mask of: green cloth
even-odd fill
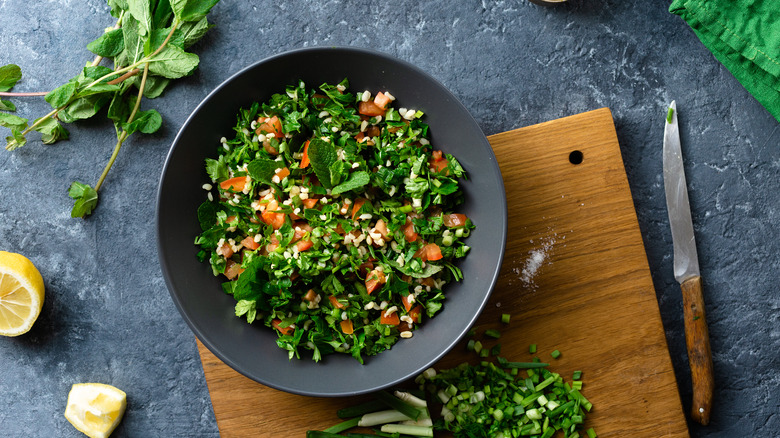
[[[757,100],[780,122],[780,0],[673,0],[668,11],[678,15],[686,21],[701,41],[714,55]]]

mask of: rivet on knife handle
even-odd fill
[[[695,421],[703,425],[708,425],[712,404],[714,384],[712,358],[704,307],[701,276],[697,276],[684,281],[681,285],[683,297],[685,334],[692,379],[693,394],[691,416]]]

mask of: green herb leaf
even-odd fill
[[[89,88],[87,88],[77,92],[75,96],[78,98],[104,93],[112,93],[120,89],[120,85],[116,84],[112,85],[107,83],[99,83]]]
[[[124,39],[122,29],[114,29],[105,33],[95,40],[87,44],[87,49],[99,56],[108,57],[113,57],[119,54],[124,48]]]
[[[110,14],[114,17],[118,19],[122,11],[128,11],[128,5],[126,0],[106,0],[111,9]]]
[[[151,99],[159,97],[164,91],[170,82],[170,79],[165,78],[157,76],[149,76],[146,81],[143,93],[144,97]]]
[[[122,126],[124,130],[128,132],[128,135],[139,131],[146,134],[150,134],[156,132],[161,127],[162,119],[159,113],[153,109],[145,111],[139,111],[133,121],[129,123],[124,123]]]
[[[21,131],[16,129],[11,130],[12,135],[5,138],[7,142],[6,147],[7,150],[13,150],[20,147],[24,146],[26,143],[26,136],[22,135]]]
[[[143,41],[140,36],[139,31],[140,25],[138,21],[130,15],[125,15],[123,19],[122,28],[124,43],[125,47],[121,54],[117,56],[115,60],[118,65],[128,65],[136,62],[144,56]]]
[[[49,117],[34,129],[42,134],[42,142],[45,144],[52,144],[59,140],[65,139],[69,139],[69,132],[64,127],[60,125],[58,121],[50,117]],[[34,123],[35,124],[41,119],[36,119]]]
[[[152,29],[152,13],[150,0],[127,0],[128,12],[140,23],[139,34],[142,36],[148,35]]]
[[[225,162],[224,156],[220,156],[219,160],[216,160],[208,158],[206,160],[206,170],[209,176],[213,182],[216,182],[226,180],[229,176],[227,164]],[[251,166],[251,162],[248,168],[248,170]],[[251,171],[250,174],[251,177]]]
[[[16,111],[16,108],[14,104],[10,101],[0,99],[0,110],[5,111]]]
[[[14,87],[16,83],[20,80],[22,76],[20,66],[13,64],[8,64],[0,67],[0,92],[4,92],[8,91]]]
[[[154,10],[153,17],[153,27],[158,28],[166,27],[169,22],[172,15],[173,15],[170,3],[168,0],[159,0],[156,5]]]
[[[197,213],[200,226],[203,231],[208,230],[213,227],[216,222],[216,218],[218,207],[215,203],[207,201],[201,204],[198,208]]]
[[[272,160],[260,158],[252,161],[247,166],[247,171],[252,179],[268,184],[272,183],[271,179],[272,179],[277,168],[282,167],[279,162]]]
[[[183,42],[183,48],[186,49],[201,39],[205,34],[213,25],[209,25],[207,18],[203,17],[201,20],[193,22],[187,22],[182,24],[176,32],[181,32]]]
[[[251,324],[255,320],[257,312],[256,305],[257,307],[257,300],[241,300],[236,303],[235,309],[235,315],[239,317],[246,314],[247,322]]]
[[[68,82],[46,94],[44,98],[52,107],[56,109],[68,103],[68,102],[75,94],[78,84],[75,82]]]
[[[84,217],[90,214],[96,206],[98,201],[98,192],[90,186],[79,182],[73,182],[68,191],[69,196],[75,200],[74,206],[71,212],[71,217]]]
[[[171,0],[170,3],[175,16],[179,21],[183,22],[198,21],[208,14],[212,7],[216,5],[219,0]]]
[[[179,78],[191,74],[198,65],[199,61],[199,57],[195,54],[186,52],[182,49],[176,46],[166,45],[164,49],[153,58],[149,65],[149,71],[157,75],[172,79]]]
[[[364,186],[370,182],[370,177],[368,173],[364,171],[358,171],[351,174],[348,180],[340,184],[332,189],[332,194],[334,195],[349,191],[358,189]]]
[[[309,145],[308,154],[311,166],[315,173],[321,184],[327,188],[332,188],[331,177],[331,167],[337,160],[337,156],[335,148],[330,143],[318,138],[313,138]]]
[[[71,123],[76,120],[85,119],[92,117],[106,104],[110,102],[111,97],[108,93],[103,93],[84,97],[73,100],[66,108],[58,112],[58,118],[65,123]]]
[[[27,128],[28,124],[28,120],[12,114],[0,113],[0,126],[3,126],[13,130],[23,130]]]

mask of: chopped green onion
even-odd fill
[[[375,412],[366,414],[359,418],[358,426],[363,427],[369,427],[393,422],[404,421],[411,419],[411,417],[393,409],[389,410]]]
[[[410,435],[420,437],[433,437],[433,427],[421,426],[417,426],[397,424],[383,424],[380,430],[385,433]]]
[[[501,344],[497,344],[491,348],[490,353],[490,354],[494,356],[498,356],[500,354],[501,348]]]
[[[529,347],[529,353],[533,354],[537,352],[537,345],[535,344],[531,344]]]
[[[379,400],[372,400],[367,402],[357,405],[341,409],[337,411],[337,416],[343,419],[357,417],[361,416],[367,413],[378,411],[386,408],[386,404]]]
[[[357,426],[360,421],[360,416],[355,418],[351,419],[335,425],[324,430],[324,432],[336,434]]]
[[[555,359],[559,358],[561,356],[561,352],[560,351],[556,349],[551,354],[551,356]]]
[[[485,331],[485,335],[493,338],[497,339],[501,337],[501,335],[500,331],[493,329],[489,329]]]
[[[418,419],[420,415],[420,410],[395,396],[392,395],[385,391],[380,391],[376,393],[376,397],[390,407],[396,410],[414,420]]]
[[[335,433],[331,433],[322,431],[318,431],[310,430],[306,432],[306,438],[338,438],[342,436]]]
[[[573,376],[573,380],[580,380],[582,376],[582,371],[574,371]]]
[[[508,314],[505,313],[501,315],[501,322],[505,324],[509,324],[511,316],[512,315]]]
[[[589,438],[597,438],[597,435],[594,429],[592,428],[588,428],[586,432]]]

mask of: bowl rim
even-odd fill
[[[179,129],[168,150],[159,178],[155,209],[155,232],[158,260],[166,287],[179,313],[199,341],[224,363],[247,378],[272,388],[294,394],[319,397],[339,397],[361,395],[388,388],[406,381],[439,361],[455,347],[465,336],[484,310],[496,286],[505,254],[508,231],[508,218],[506,193],[504,183],[497,160],[488,140],[475,118],[468,110],[463,111],[485,137],[491,157],[490,164],[494,173],[498,176],[499,196],[504,208],[501,209],[500,244],[496,266],[492,270],[488,283],[487,292],[458,335],[450,340],[447,345],[424,366],[403,378],[394,379],[364,390],[321,392],[301,390],[259,378],[225,354],[221,350],[184,310],[182,298],[173,291],[172,268],[164,257],[160,210],[163,194],[162,183],[170,166],[173,153],[179,144],[181,138],[197,114],[218,94],[233,81],[261,65],[286,57],[309,53],[336,51],[350,52],[372,56],[397,64],[414,71],[438,86],[451,100],[462,106],[461,102],[451,91],[432,75],[407,61],[377,50],[351,46],[313,46],[283,51],[251,63],[228,77],[204,97],[190,113]]]

